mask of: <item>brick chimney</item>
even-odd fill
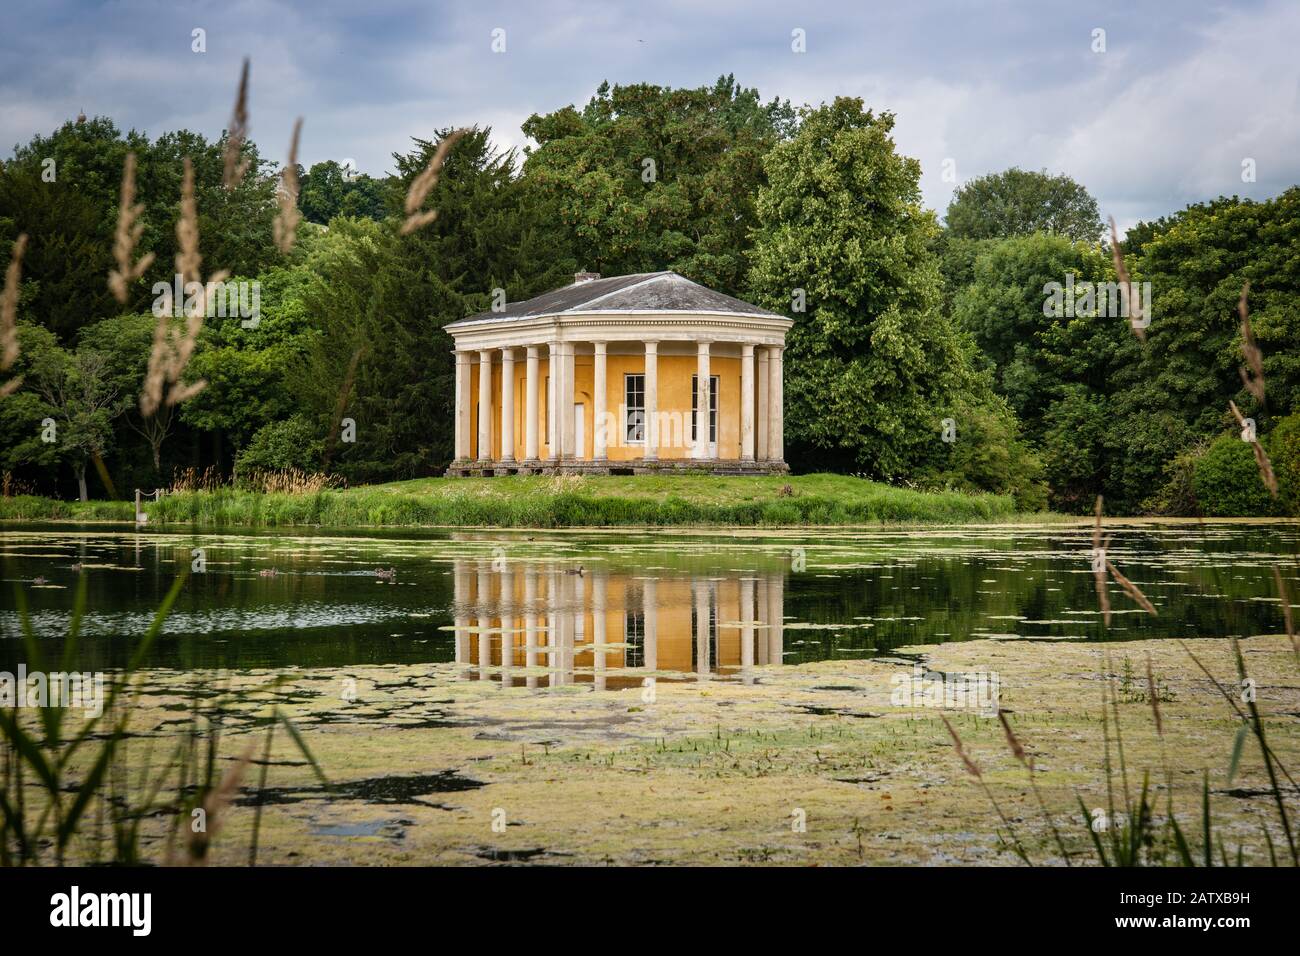
[[[600,273],[590,272],[575,272],[575,285],[600,279],[601,277]]]

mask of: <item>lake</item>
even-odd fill
[[[638,682],[638,673],[746,679],[749,666],[871,658],[903,646],[975,639],[1111,641],[1279,632],[1284,626],[1272,568],[1280,566],[1294,601],[1300,593],[1294,523],[1114,524],[1109,558],[1152,599],[1159,616],[1145,614],[1112,582],[1112,624],[1101,622],[1090,564],[1091,525],[965,527],[924,530],[828,529],[734,533],[632,530],[330,533],[307,529],[232,534],[10,524],[0,536],[0,670],[23,660],[14,587],[23,589],[35,634],[54,651],[62,647],[80,576],[86,580],[87,602],[75,667],[86,671],[121,665],[178,574],[191,572],[148,663],[177,668],[303,667],[459,661],[464,677],[534,687],[584,683],[612,689]]]

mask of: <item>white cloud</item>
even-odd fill
[[[960,180],[1013,166],[1067,173],[1083,183],[1123,225],[1227,192],[1264,198],[1300,180],[1300,77],[1290,45],[1300,33],[1300,10],[1282,0],[1250,0],[1228,12],[1208,0],[1191,0],[1169,9],[1106,0],[1093,8],[1012,1],[984,10],[936,7],[924,0],[878,8],[847,1],[830,7],[675,0],[653,6],[551,2],[430,5],[412,0],[323,1],[302,7],[268,0],[203,1],[182,7],[146,0],[114,3],[19,0],[9,18],[23,27],[0,38],[0,144],[24,142],[84,110],[154,134],[185,126],[215,138],[228,118],[241,56],[253,58],[252,133],[267,158],[282,158],[295,116],[304,116],[303,162],[350,157],[372,174],[391,170],[390,155],[441,126],[492,124],[499,146],[524,146],[520,124],[529,114],[586,102],[602,80],[698,87],[727,72],[770,97],[815,103],[850,94],[897,115],[895,137],[901,151],[922,161],[924,202],[943,213],[954,186],[941,180],[943,159],[954,158]],[[209,52],[200,56],[189,51],[189,30],[206,26]],[[1247,155],[1258,161],[1259,182],[1240,183],[1240,162]],[[1088,48],[1096,24],[1108,30],[1108,52],[1094,55]],[[492,54],[489,35],[496,25],[507,29],[508,53]],[[790,29],[807,29],[808,53],[790,52]]]

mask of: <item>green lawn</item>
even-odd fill
[[[840,475],[818,474],[793,477],[722,477],[695,475],[569,477],[429,478],[301,495],[256,493],[231,489],[176,494],[145,506],[152,525],[190,523],[205,526],[271,526],[316,525],[334,527],[405,526],[589,527],[608,526],[789,526],[893,523],[950,523],[1007,520],[1017,515],[1012,497],[951,491],[921,492]],[[132,520],[130,502],[60,502],[39,497],[0,498],[0,520]]]

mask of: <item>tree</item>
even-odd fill
[[[360,217],[381,220],[385,213],[385,197],[388,187],[387,182],[362,174],[348,178],[343,167],[333,161],[326,161],[312,166],[309,172],[300,176],[299,204],[305,220],[325,225],[337,216]]]
[[[1300,342],[1300,264],[1293,253],[1300,245],[1300,187],[1293,187],[1271,201],[1257,202],[1232,198],[1191,206],[1166,220],[1145,241],[1140,256],[1133,257],[1129,270],[1152,287],[1152,318],[1145,345],[1117,371],[1112,387],[1117,413],[1113,425],[1111,494],[1132,508],[1155,493],[1166,480],[1165,468],[1181,451],[1220,434],[1227,421],[1227,403],[1233,399],[1246,415],[1256,419],[1259,434],[1266,435],[1277,418],[1300,407],[1300,359],[1294,343]],[[1243,363],[1238,302],[1245,283],[1251,283],[1248,301],[1254,334],[1263,354],[1267,404],[1261,405],[1244,388],[1238,371]]]
[[[800,468],[824,467],[862,471],[881,478],[903,477],[939,453],[942,420],[973,376],[968,351],[938,307],[940,280],[930,244],[937,226],[920,204],[919,162],[899,156],[890,137],[895,117],[864,110],[861,99],[839,98],[832,105],[802,111],[799,134],[769,151],[764,162],[768,183],[759,190],[749,286],[754,300],[774,310],[788,312],[796,289],[806,296],[806,312],[794,312],[794,325],[787,338],[786,409],[787,457]]]
[[[19,335],[26,367],[23,389],[33,391],[50,412],[54,427],[49,432],[52,442],[41,436],[42,443],[55,444],[61,458],[70,464],[77,482],[80,500],[87,501],[86,467],[94,457],[102,460],[111,442],[113,421],[124,407],[121,393],[113,380],[107,355],[89,348],[68,351],[59,346],[52,333],[36,326],[25,325]]]
[[[727,75],[710,87],[675,89],[646,84],[611,87],[605,82],[581,112],[571,106],[543,116],[533,115],[523,125],[523,132],[540,144],[527,152],[524,175],[552,207],[581,266],[610,276],[670,269],[708,286],[735,295],[743,286],[750,229],[755,223],[754,198],[764,176],[762,158],[769,148],[792,133],[795,115],[788,102],[761,103],[757,90],[743,88]]]
[[[1121,316],[1101,314],[1096,293],[1098,285],[1115,281],[1110,261],[1098,249],[1057,236],[1038,234],[1032,236],[980,242],[970,270],[970,281],[954,295],[952,312],[955,323],[973,337],[993,371],[996,390],[1007,399],[1033,440],[1042,438],[1042,420],[1067,383],[1078,383],[1105,394],[1118,354],[1133,338]],[[1058,289],[1063,290],[1059,303],[1051,294]],[[1091,299],[1085,298],[1086,289],[1092,289]]]
[[[1103,226],[1096,201],[1085,188],[1066,175],[1049,176],[1046,172],[1031,172],[1014,167],[1001,173],[991,173],[969,181],[957,189],[947,211],[946,222],[948,230],[955,238],[978,239],[1003,238],[1046,232],[1081,241],[1096,242],[1103,231]]]
[[[429,204],[439,211],[435,221],[408,236],[398,236],[390,221],[381,225],[362,219],[336,218],[327,234],[313,245],[303,266],[311,276],[302,293],[302,305],[313,329],[306,359],[290,376],[289,386],[324,444],[323,465],[355,482],[406,478],[438,473],[451,459],[454,448],[454,366],[451,340],[442,326],[488,308],[495,287],[513,302],[571,282],[576,265],[545,199],[524,179],[517,178],[514,154],[492,148],[489,130],[475,128],[451,149]],[[398,174],[390,185],[389,208],[397,214],[410,182],[427,165],[438,142],[417,139],[411,152],[394,156]],[[340,418],[355,422],[355,442],[340,441]]]
[[[176,406],[162,403],[153,416],[142,416],[137,399],[144,386],[158,320],[151,314],[117,316],[83,328],[79,336],[80,347],[102,355],[106,362],[105,371],[111,384],[123,398],[123,421],[129,430],[145,440],[148,445],[155,479],[162,477],[161,455],[163,443],[172,432],[175,421]]]
[[[112,311],[115,306],[105,280],[112,263],[110,234],[104,228],[102,210],[68,178],[46,183],[37,170],[11,165],[0,171],[0,248],[8,250],[19,233],[27,233],[29,241],[23,264],[24,283],[32,289],[28,313],[36,316],[64,342],[71,342],[80,326]]]
[[[32,237],[23,272],[39,289],[32,311],[68,345],[81,327],[122,311],[106,287],[124,160],[128,151],[138,156],[137,198],[145,207],[138,253],[155,252],[155,263],[133,289],[126,311],[144,311],[152,300],[154,282],[172,282],[183,159],[192,159],[205,267],[210,273],[222,268],[241,275],[256,275],[279,260],[270,228],[276,212],[274,166],[260,158],[255,144],[246,140],[241,152],[252,168],[237,188],[228,191],[222,184],[224,139],[212,142],[188,129],[165,133],[153,142],[134,130],[123,135],[109,119],[99,117],[80,123],[68,122],[49,136],[34,136],[0,171],[0,240],[9,240],[24,230]]]

